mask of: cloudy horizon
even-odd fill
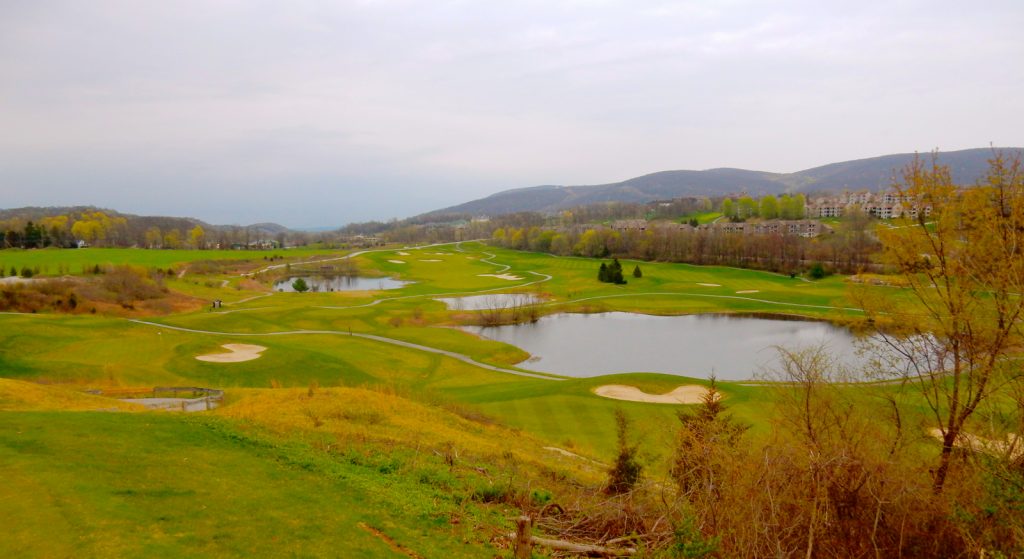
[[[1024,7],[1018,2],[902,2],[898,4],[794,1],[768,7],[753,1],[715,2],[317,2],[267,3],[196,1],[142,4],[128,1],[62,2],[6,2],[0,24],[0,207],[92,204],[131,213],[190,216],[214,223],[278,222],[293,227],[337,226],[348,222],[405,217],[509,189],[544,184],[600,184],[669,169],[732,167],[787,173],[839,161],[905,152],[1022,145],[1024,77],[1014,69],[1024,53]]]

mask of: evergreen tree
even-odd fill
[[[5,246],[9,248],[13,248],[21,246],[20,243],[21,242],[20,235],[18,232],[12,229],[7,231],[5,235]]]
[[[41,248],[43,245],[43,237],[45,232],[41,227],[37,227],[32,221],[29,221],[24,228],[23,237],[23,248]]]
[[[638,446],[629,444],[629,421],[622,409],[616,409],[615,415],[618,443],[618,452],[615,462],[609,470],[609,480],[604,493],[612,495],[626,493],[632,490],[640,480],[643,466],[637,461]]]
[[[681,410],[677,415],[681,424],[670,473],[684,494],[691,495],[707,493],[704,498],[716,499],[722,463],[729,459],[730,450],[736,447],[749,426],[735,420],[727,413],[718,390],[716,378],[712,375],[710,385],[702,398],[701,404],[694,410]]]
[[[298,278],[292,283],[292,287],[294,291],[302,293],[307,291],[310,289],[306,281],[302,278]]]
[[[633,277],[636,278],[642,278],[642,272],[639,267],[639,265],[636,265],[633,271]]]
[[[616,259],[614,259],[611,265],[602,262],[598,276],[599,281],[608,283],[621,284],[627,283],[623,275],[621,263]]]
[[[613,264],[609,268],[609,281],[612,283],[621,285],[627,283],[623,276],[621,263],[616,259],[613,260]]]

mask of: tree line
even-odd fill
[[[0,248],[17,248],[30,249],[52,247],[73,248],[81,241],[90,246],[107,247],[131,247],[176,249],[237,248],[253,246],[259,241],[279,247],[305,245],[315,242],[342,243],[343,237],[336,233],[317,234],[293,231],[265,230],[259,227],[209,225],[193,219],[158,216],[135,216],[87,207],[83,208],[28,208],[0,211]]]
[[[880,246],[873,231],[874,225],[866,216],[853,214],[838,222],[833,232],[810,238],[788,233],[756,234],[731,233],[717,230],[653,226],[644,231],[617,231],[601,226],[570,228],[532,226],[528,228],[496,228],[492,234],[492,242],[503,247],[562,255],[593,257],[613,257],[656,261],[731,266],[790,273],[808,270],[815,263],[820,263],[833,272],[849,273],[880,268],[874,258]]]
[[[742,196],[735,200],[729,197],[724,198],[719,205],[720,212],[726,217],[736,221],[740,221],[750,218],[759,217],[765,219],[781,219],[788,220],[803,219],[805,215],[806,197],[802,194],[791,195],[785,194],[779,197],[772,195],[767,195],[756,200],[749,196]]]

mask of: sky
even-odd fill
[[[220,224],[273,221],[294,227],[337,226],[354,221],[406,217],[518,187],[609,183],[661,170],[727,167],[789,172],[834,162],[894,153],[1024,145],[1024,1],[1004,1],[584,1],[344,1],[176,0],[172,2],[0,0],[0,207],[91,204],[137,214],[189,216]]]

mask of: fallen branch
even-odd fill
[[[530,540],[532,544],[538,545],[559,551],[564,551],[598,557],[611,557],[630,556],[636,553],[636,548],[615,548],[590,544],[581,544],[565,541],[531,536]],[[507,536],[515,542],[517,536],[516,533],[511,533]]]

